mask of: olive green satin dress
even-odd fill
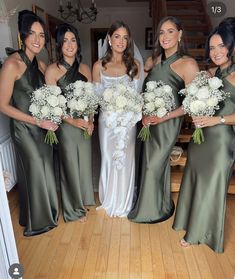
[[[138,188],[136,196],[136,201],[134,201],[134,206],[128,215],[128,219],[135,222],[144,223],[154,223],[163,221],[169,218],[174,213],[174,204],[171,198],[170,164],[170,155],[173,147],[177,139],[181,126],[182,118],[175,118],[157,125],[150,126],[150,130],[152,139],[143,143],[142,164],[140,170]],[[159,81],[161,80],[172,87],[176,105],[176,108],[181,105],[181,100],[178,93],[184,86],[184,81],[171,68],[171,64],[181,58],[180,53],[176,53],[162,61],[153,68],[146,78],[145,83],[149,81]]]
[[[91,150],[91,139],[85,139],[83,135],[84,131],[67,123],[63,122],[57,132],[59,142],[58,146],[59,154],[60,184],[61,188],[63,215],[65,221],[71,221],[76,220],[86,215],[86,210],[84,205],[95,205],[92,177]],[[62,89],[63,93],[67,85],[78,80],[87,81],[86,77],[79,73],[79,65],[76,59],[72,66],[71,66],[63,60],[62,64],[67,70],[66,74],[61,77],[56,84]]]
[[[221,124],[211,127],[203,128],[205,142],[200,145],[190,142],[188,149],[188,156],[184,174],[182,181],[173,228],[176,230],[185,230],[186,232],[184,239],[191,244],[206,244],[216,252],[223,253],[224,233],[224,227],[226,204],[226,196],[233,168],[235,147],[235,139],[234,126]],[[230,84],[226,79],[227,75],[235,70],[235,64],[221,72],[220,76],[223,80],[224,85],[223,90],[231,93],[230,99],[228,97],[220,106],[221,108],[216,115],[227,115],[235,113],[235,87]]]
[[[11,119],[11,134],[15,147],[17,162],[18,185],[20,200],[20,225],[25,226],[24,235],[28,236],[36,235],[47,231],[57,226],[58,214],[58,206],[56,189],[56,185],[53,167],[53,150],[51,146],[44,143],[46,131],[34,125]],[[27,67],[20,79],[16,80],[14,85],[12,98],[11,102],[13,106],[29,115],[29,109],[31,94],[34,90],[41,87],[44,83],[44,75],[39,71],[36,58],[31,62],[24,52],[20,50],[19,54]]]

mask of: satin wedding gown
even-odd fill
[[[126,217],[131,209],[134,191],[135,171],[135,149],[136,127],[132,127],[128,132],[128,139],[125,150],[126,154],[124,166],[120,169],[118,169],[114,166],[114,162],[113,154],[116,147],[116,138],[112,129],[108,128],[106,124],[106,118],[110,112],[105,111],[101,111],[99,117],[99,135],[101,155],[101,167],[99,183],[99,197],[101,204],[97,209],[103,208],[110,217]],[[138,80],[131,81],[128,75],[124,75],[119,77],[113,77],[107,76],[101,73],[101,83],[97,85],[99,94],[102,94],[106,88],[110,88],[115,84],[121,83],[133,87],[137,92],[139,84]]]

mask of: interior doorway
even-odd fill
[[[91,58],[92,66],[98,59],[98,42],[101,38],[103,42],[107,34],[108,28],[91,28],[90,32],[91,36]]]

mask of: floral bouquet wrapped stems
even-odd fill
[[[83,117],[86,121],[93,119],[93,115],[98,112],[97,111],[99,103],[99,97],[95,94],[95,90],[94,85],[90,82],[86,82],[79,80],[74,83],[69,84],[66,88],[66,95],[68,111],[69,116],[73,118]],[[89,134],[87,129],[86,128],[84,132],[84,136],[87,140],[88,139],[90,138],[90,134]]]
[[[66,117],[66,99],[62,94],[61,90],[58,86],[52,85],[44,85],[44,86],[36,90],[32,93],[31,102],[29,109],[33,117],[34,117],[39,121],[45,120],[49,120],[59,125],[62,121],[62,117]],[[54,131],[48,130],[45,138],[44,142],[51,145],[59,143]]]
[[[183,108],[185,112],[191,116],[207,116],[207,117],[215,115],[215,111],[219,109],[219,102],[223,101],[229,94],[220,89],[223,85],[222,80],[217,77],[209,77],[207,71],[198,72],[195,78],[192,82],[178,93],[186,96],[183,101]],[[200,144],[204,141],[204,137],[202,129],[200,126],[197,126],[193,134],[193,139],[194,143]]]
[[[168,85],[161,81],[155,82],[157,81],[150,81],[146,83],[146,90],[143,94],[144,102],[143,111],[143,115],[150,116],[156,116],[160,118],[164,117],[164,116],[175,108],[175,102],[174,97],[172,93],[172,88]],[[139,133],[138,138],[139,138],[143,141],[149,140],[151,137],[149,126],[143,126]]]
[[[136,92],[136,90],[129,86],[122,83],[118,83],[104,91],[100,102],[101,108],[105,114],[105,123],[107,128],[111,129],[115,139],[115,150],[112,156],[114,165],[117,169],[121,169],[125,165],[126,149],[129,137],[129,132],[132,127],[141,119],[141,112],[143,104],[143,100],[141,95]]]

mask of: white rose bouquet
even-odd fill
[[[43,120],[50,120],[59,125],[62,121],[62,117],[66,115],[66,99],[62,94],[61,90],[58,86],[52,85],[44,85],[44,86],[36,90],[32,93],[31,102],[29,109],[33,117],[40,121]],[[56,144],[59,142],[54,131],[48,130],[45,138],[44,142],[51,145],[55,143]]]
[[[107,89],[103,92],[100,102],[101,108],[105,114],[105,121],[106,127],[112,130],[115,140],[115,150],[113,154],[113,163],[116,168],[120,169],[124,166],[125,162],[126,153],[125,152],[127,144],[129,137],[129,132],[132,127],[141,119],[141,113],[143,104],[143,100],[141,95],[137,93],[135,89],[128,85],[122,83],[118,83]]]
[[[70,84],[66,87],[66,95],[68,111],[69,116],[73,118],[76,117],[83,117],[87,122],[96,112],[97,114],[97,110],[99,103],[99,97],[95,94],[95,90],[94,85],[90,82],[86,82],[79,80],[75,82]],[[87,140],[91,136],[89,135],[87,130],[84,131],[84,136]]]
[[[207,71],[201,71],[197,73],[197,74],[195,79],[188,85],[187,85],[185,89],[180,90],[179,94],[185,95],[183,102],[183,110],[191,116],[212,116],[216,113],[214,112],[219,109],[219,102],[223,101],[229,94],[220,89],[223,85],[222,80],[217,77],[209,77]],[[193,137],[194,143],[200,144],[204,141],[204,137],[202,129],[198,126],[194,132]]]
[[[172,88],[168,85],[167,85],[162,81],[150,81],[146,83],[146,90],[143,94],[144,102],[143,111],[143,115],[152,116],[156,116],[160,118],[164,117],[164,116],[175,108],[175,103],[174,96],[172,92]],[[149,126],[143,126],[139,133],[138,138],[139,138],[143,141],[149,140],[151,138],[151,134],[149,128]]]

